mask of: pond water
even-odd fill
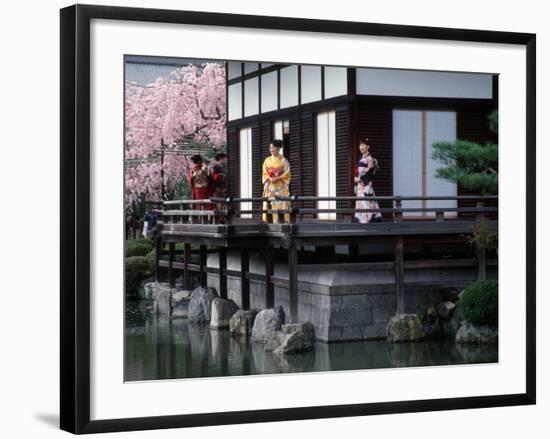
[[[457,345],[449,340],[427,341],[416,343],[391,344],[384,341],[369,341],[330,343],[316,342],[314,351],[288,356],[282,356],[264,351],[263,347],[243,337],[231,337],[228,330],[210,330],[208,325],[189,325],[187,319],[172,319],[151,315],[152,305],[147,301],[127,302],[125,345],[125,381],[249,375],[260,374],[310,372],[400,367],[427,366],[498,362],[498,347]]]

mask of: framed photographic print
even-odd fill
[[[535,404],[535,42],[534,34],[213,13],[78,5],[61,10],[61,428],[74,433],[86,433]]]

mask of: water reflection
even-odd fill
[[[150,306],[142,302],[128,303],[125,340],[125,377],[127,381],[183,378],[188,377],[203,377],[346,370],[397,367],[405,367],[494,362],[498,361],[497,347],[477,346],[473,345],[459,346],[447,340],[400,344],[390,344],[385,341],[351,342],[330,344],[317,342],[314,351],[285,357],[264,350],[262,346],[241,337],[231,337],[228,331],[211,330],[207,325],[188,324],[187,319],[169,319],[151,315]]]

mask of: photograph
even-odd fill
[[[124,290],[110,292],[124,298],[124,382],[277,374],[304,374],[375,369],[456,366],[499,362],[498,213],[499,178],[499,75],[495,73],[388,68],[374,65],[290,64],[271,59],[247,60],[171,57],[146,54],[124,54],[124,120],[120,122],[124,132],[124,207]]]

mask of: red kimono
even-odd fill
[[[207,167],[203,164],[194,164],[189,173],[189,183],[190,183],[192,199],[208,199],[210,195],[210,184]]]

